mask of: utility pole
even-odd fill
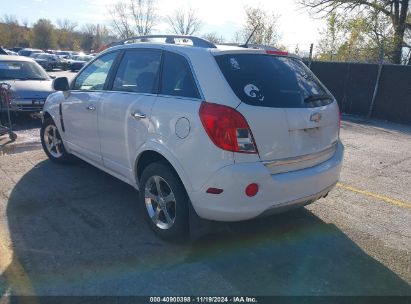
[[[378,71],[375,86],[373,95],[369,110],[367,116],[369,118],[371,118],[376,98],[377,97],[380,80],[382,70],[383,66],[384,58],[384,43],[381,43],[380,47],[379,62]]]
[[[315,45],[311,44],[310,46],[309,61],[308,67],[311,69],[311,66],[313,54],[313,46]]]

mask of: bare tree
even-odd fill
[[[114,32],[119,38],[124,39],[133,36],[134,34],[129,18],[128,5],[123,2],[119,2],[110,8],[109,9],[109,13],[111,17],[111,25]]]
[[[100,49],[103,45],[107,43],[109,39],[109,32],[106,26],[98,24],[84,24],[81,31],[82,34],[80,43],[83,50],[87,50],[88,52],[93,51]]]
[[[15,25],[19,25],[19,22],[16,16],[12,15],[5,14],[0,18],[0,22],[11,25],[13,24]]]
[[[224,43],[224,39],[223,37],[218,35],[218,34],[214,32],[209,32],[211,33],[206,33],[202,35],[202,39],[203,38],[215,44],[220,44]]]
[[[245,6],[246,19],[243,28],[240,32],[236,34],[236,40],[240,40],[244,43],[254,31],[254,34],[251,38],[250,43],[256,44],[273,45],[277,44],[279,39],[279,34],[277,30],[277,26],[278,16],[275,15],[274,12],[270,12],[260,7],[255,7]]]
[[[68,19],[57,19],[57,25],[58,29],[59,29],[66,32],[74,32],[75,29],[78,25],[79,24],[75,22]]]
[[[123,39],[130,37],[136,34],[141,36],[145,35],[149,35],[152,31],[158,20],[158,18],[155,0],[127,0],[127,2],[123,1],[117,3],[109,8],[109,13],[111,17],[111,26],[115,34],[119,37]]]
[[[130,0],[130,10],[134,21],[137,34],[141,36],[148,35],[151,33],[157,21],[157,13],[154,1],[152,0]]]
[[[57,23],[57,32],[56,30],[57,43],[59,47],[65,50],[72,50],[78,48],[77,37],[77,33],[75,33],[75,30],[78,25],[76,22],[72,22],[71,20],[67,19],[58,19],[56,23]]]
[[[201,20],[197,14],[196,10],[190,8],[186,10],[181,9],[174,11],[172,15],[167,15],[167,23],[171,26],[172,30],[175,34],[182,35],[192,35],[199,31],[202,25]]]
[[[377,15],[384,15],[390,19],[393,30],[393,50],[391,58],[393,62],[398,64],[401,63],[402,55],[402,50],[404,42],[404,38],[406,31],[411,31],[411,23],[407,19],[410,9],[409,4],[410,0],[298,0],[301,4],[311,9],[312,12],[316,14],[329,14],[340,9],[345,13],[349,13],[354,11],[357,9],[361,11],[366,11],[370,12],[370,20],[372,21],[372,12],[377,12]]]

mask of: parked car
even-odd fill
[[[47,71],[51,71],[55,69],[58,69],[67,70],[68,66],[68,64],[67,60],[63,59],[58,56],[53,54],[41,53],[35,55],[37,56],[33,59],[38,63]]]
[[[14,48],[10,48],[8,49],[14,52],[17,53],[21,50],[24,48],[22,47],[12,47]]]
[[[74,155],[139,189],[139,204],[150,227],[163,238],[172,239],[186,234],[190,216],[196,214],[201,218],[218,221],[241,221],[306,205],[326,196],[339,179],[344,149],[339,137],[339,110],[336,100],[300,59],[278,51],[269,51],[227,46],[218,46],[196,37],[184,38],[192,40],[192,46],[175,44],[182,36],[163,36],[166,43],[150,43],[150,37],[143,37],[144,43],[122,43],[103,52],[77,74],[70,86],[66,77],[54,80],[54,89],[59,91],[49,96],[44,107],[41,140],[45,153],[54,162],[67,162]]]
[[[12,51],[8,49],[3,50],[9,55],[18,56],[18,53]]]
[[[29,57],[33,54],[38,53],[45,53],[42,50],[38,49],[25,48],[25,49],[20,50],[18,53],[19,56],[24,56]]]
[[[85,64],[94,58],[93,56],[85,55],[76,55],[78,56],[73,56],[69,62],[69,68],[72,72],[80,70]]]
[[[34,59],[43,54],[45,53],[33,53],[29,56],[26,56],[31,58]]]
[[[73,57],[73,52],[69,51],[56,51],[55,54],[56,55],[66,59],[71,59],[72,55]]]
[[[23,56],[0,55],[0,82],[6,82],[11,85],[12,95],[12,99],[10,105],[11,111],[28,111],[30,112],[41,111],[45,101],[49,94],[53,92],[52,85],[52,78],[46,73],[42,67],[37,64],[34,60]]]

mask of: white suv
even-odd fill
[[[106,50],[85,66],[69,85],[67,78],[54,79],[54,89],[59,91],[49,96],[44,107],[41,139],[46,155],[55,162],[67,162],[74,155],[139,189],[140,204],[151,227],[163,238],[174,238],[187,232],[190,210],[205,219],[220,221],[241,221],[308,204],[327,195],[339,179],[344,149],[339,139],[339,111],[337,103],[330,93],[300,60],[282,52],[227,46],[216,46],[200,38],[175,36],[148,36],[137,42],[140,37]],[[166,43],[158,42],[163,37]]]

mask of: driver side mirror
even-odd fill
[[[59,77],[53,80],[53,89],[56,91],[67,91],[71,88],[69,88],[69,83],[67,77]]]

